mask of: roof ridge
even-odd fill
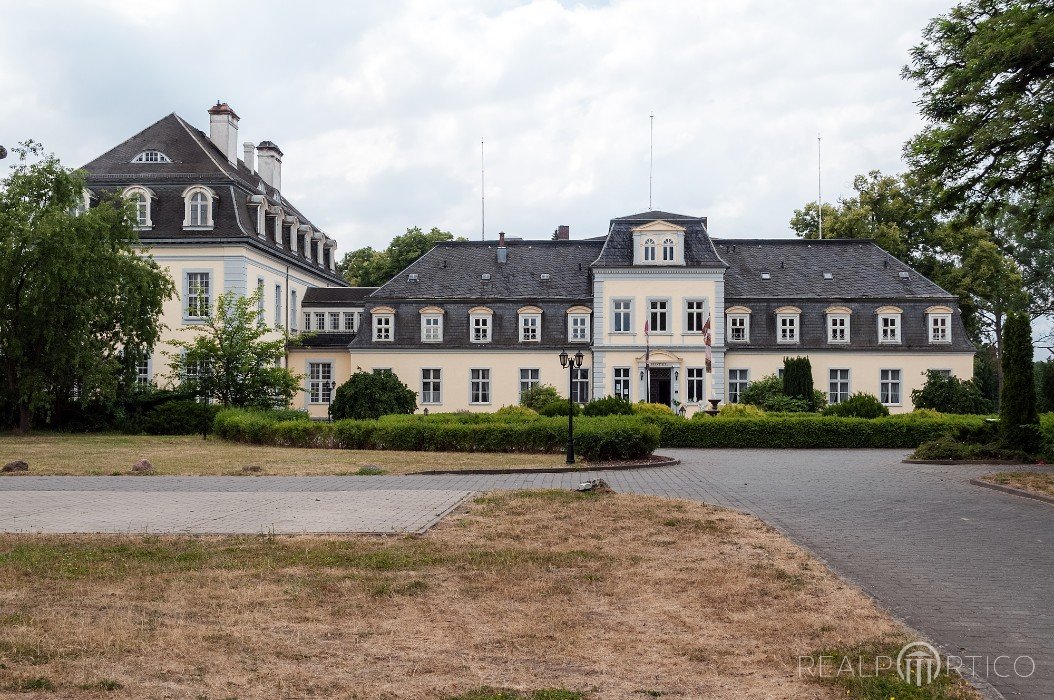
[[[81,168],[85,168],[101,158],[108,153],[119,148],[130,141],[136,138],[148,130],[156,126],[168,118],[173,117],[179,119],[175,112],[171,112],[152,123],[115,145],[109,148],[81,166]]]

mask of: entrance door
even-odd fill
[[[672,395],[671,368],[650,368],[649,380],[650,402],[662,404],[669,406],[672,401]]]

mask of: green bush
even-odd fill
[[[612,396],[596,399],[587,403],[584,407],[583,412],[584,416],[632,415],[634,413],[632,404],[628,401],[620,397]]]
[[[581,421],[575,428],[574,436],[575,452],[591,460],[622,460],[635,459],[651,454],[659,444],[660,430],[656,425],[643,424],[640,420],[619,416],[613,416],[602,419]]]
[[[520,396],[520,405],[538,412],[549,403],[560,399],[559,393],[553,386],[549,385],[538,384],[522,392]]]
[[[723,418],[761,418],[766,415],[764,411],[756,406],[749,404],[734,403],[730,404],[724,404],[719,411],[718,417]],[[702,412],[697,412],[693,418],[700,416],[707,416]]]
[[[569,409],[569,401],[566,399],[558,399],[549,402],[543,406],[539,413],[541,416],[548,417],[562,416],[567,417]],[[582,407],[577,404],[570,404],[575,416],[582,414]]]
[[[649,403],[641,401],[635,404],[631,404],[632,411],[634,415],[658,417],[672,417],[675,415],[672,409],[668,405],[657,403]]]
[[[504,406],[497,410],[493,415],[504,419],[513,420],[527,420],[535,418],[539,415],[537,411],[521,405]]]
[[[911,392],[912,401],[916,409],[932,409],[943,413],[964,414],[988,414],[992,412],[993,405],[972,380],[960,380],[959,378],[929,370],[924,386]]]
[[[819,390],[811,389],[811,401],[799,396],[792,396],[784,393],[784,380],[776,375],[768,375],[750,383],[740,395],[739,403],[754,405],[769,413],[777,412],[798,413],[806,413],[821,409],[826,405],[826,396]]]
[[[808,406],[808,410],[816,410],[811,362],[808,357],[798,357],[794,358],[784,357],[784,372],[782,384],[782,393],[789,398],[804,401]]]
[[[1003,349],[1002,358],[1003,380],[1000,403],[1000,426],[1004,443],[1007,447],[1033,453],[1041,448],[1042,442],[1036,403],[1036,389],[1033,360],[1034,351],[1031,336],[1031,326],[1029,316],[1023,313],[1013,313],[1008,315],[1003,334]]]
[[[854,393],[845,401],[827,406],[823,411],[823,415],[834,416],[868,418],[868,419],[889,416],[889,409],[874,396],[866,393]]]
[[[393,372],[366,372],[360,371],[353,374],[346,382],[336,389],[329,409],[330,415],[334,420],[347,419],[375,419],[387,414],[410,414],[416,410],[416,394],[400,381]]]
[[[220,408],[219,406],[204,404],[192,399],[185,399],[162,403],[143,415],[141,425],[143,432],[153,435],[178,435],[199,434],[211,432],[214,419]]]
[[[763,408],[768,401],[775,396],[785,396],[783,393],[783,380],[776,375],[772,374],[750,382],[745,390],[741,392],[739,402],[756,406]]]
[[[973,459],[977,452],[977,446],[959,442],[949,436],[942,436],[936,439],[925,442],[917,448],[912,456],[914,459],[929,460],[956,460]]]

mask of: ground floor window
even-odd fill
[[[730,369],[728,372],[728,403],[738,403],[742,394],[747,388],[749,384],[749,370],[745,369]]]
[[[436,368],[430,369],[422,369],[422,381],[421,400],[422,404],[437,404],[441,403],[441,370]]]
[[[705,372],[705,368],[687,368],[687,401],[690,403],[700,403],[704,400]]]
[[[589,368],[576,368],[573,373],[571,385],[571,397],[574,402],[582,404],[589,402]]]
[[[491,373],[490,369],[470,369],[470,403],[475,404],[489,404],[491,401]]]
[[[540,369],[529,368],[527,369],[520,369],[520,381],[519,390],[521,395],[540,384]]]
[[[613,395],[628,401],[630,400],[630,367],[616,367],[614,370]]]
[[[333,376],[332,363],[326,362],[309,362],[308,367],[308,376],[309,402],[313,404],[330,404],[332,396],[333,384],[332,378]]]
[[[150,371],[150,362],[149,358],[144,358],[136,362],[136,384],[140,386],[145,386],[149,385],[151,380]]]
[[[829,384],[828,403],[832,404],[836,404],[849,399],[850,388],[849,379],[850,373],[850,369],[829,369]]]
[[[882,369],[880,372],[880,399],[881,403],[889,405],[897,405],[901,403],[901,370],[897,369]]]

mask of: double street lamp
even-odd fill
[[[570,356],[566,350],[562,350],[559,356],[561,366],[569,370],[568,415],[568,440],[566,452],[566,463],[570,465],[575,463],[574,447],[573,442],[573,425],[574,407],[573,390],[575,378],[575,370],[582,366],[584,359],[583,353],[579,350],[574,356]]]

